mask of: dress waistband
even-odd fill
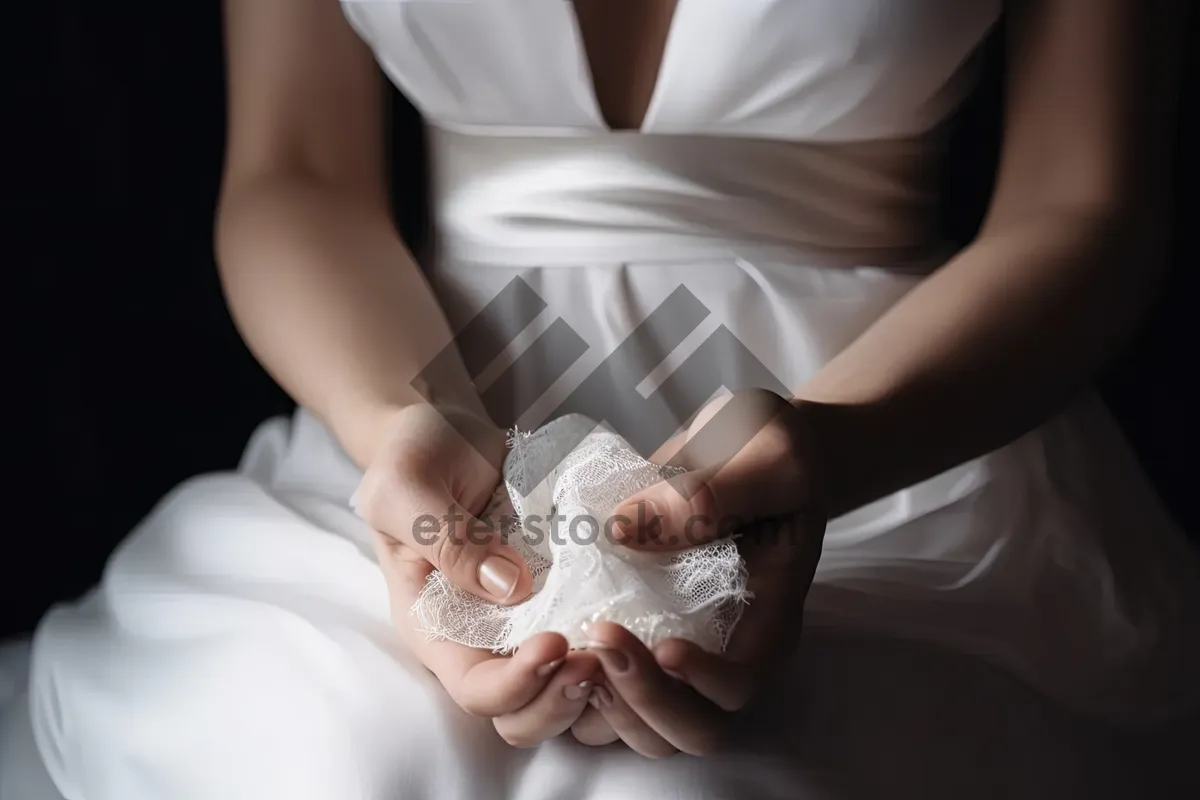
[[[930,138],[854,143],[804,143],[758,139],[613,133],[555,137],[470,134],[430,128],[435,233],[440,258],[505,266],[563,266],[598,263],[727,258],[767,258],[822,265],[924,269],[937,257],[934,206],[937,194],[930,158],[936,151]]]

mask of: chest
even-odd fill
[[[607,126],[615,130],[635,130],[641,128],[661,72],[663,56],[671,33],[679,0],[567,0],[573,7],[579,34],[599,112]]]
[[[571,134],[639,130],[645,133],[727,135],[816,140],[891,138],[918,134],[934,126],[950,112],[970,87],[970,58],[999,15],[1000,0],[342,0],[347,17],[373,49],[383,69],[432,123],[463,130],[505,133]]]

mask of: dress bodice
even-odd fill
[[[1001,0],[679,0],[643,129],[647,133],[739,136],[810,141],[842,141],[908,138],[931,130],[953,110],[970,87],[969,59],[1000,14]],[[503,133],[571,134],[605,132],[577,20],[568,0],[342,0],[348,18],[374,50],[383,68],[428,119],[442,127]]]
[[[972,57],[999,16],[1001,0],[678,0],[646,118],[638,132],[609,131],[598,103],[577,16],[568,0],[342,0],[346,16],[374,52],[381,66],[431,125],[434,154],[434,219],[451,258],[536,264],[620,261],[786,251],[811,264],[831,262],[894,267],[937,258],[929,208],[938,188],[927,157],[940,151],[942,124],[973,85]]]

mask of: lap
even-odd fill
[[[977,661],[914,644],[821,631],[812,634],[743,720],[729,751],[715,758],[648,761],[618,746],[590,749],[564,738],[531,750],[512,750],[482,721],[457,710],[433,678],[405,651],[391,629],[385,588],[363,524],[349,511],[342,493],[253,476],[251,471],[192,480],[168,497],[115,553],[100,587],[86,599],[50,613],[36,635],[30,688],[34,732],[50,773],[68,799],[116,800],[271,797],[380,800],[403,796],[512,800],[690,797],[698,798],[989,797],[1137,796],[1128,785],[1138,779],[1106,736],[1070,719],[1017,683]]]

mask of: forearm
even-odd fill
[[[830,461],[831,512],[839,514],[911,485],[1010,442],[1047,418],[1085,384],[1128,338],[1155,292],[1162,261],[1130,225],[1111,214],[1062,213],[1033,214],[984,232],[976,242],[913,291],[797,392],[801,402],[807,401]]]
[[[250,349],[275,379],[300,403],[324,421],[360,465],[370,460],[381,422],[397,408],[429,397],[468,406],[479,403],[459,359],[440,371],[436,385],[423,385],[418,376],[451,341],[451,332],[438,303],[380,204],[368,204],[312,180],[283,175],[255,178],[225,191],[219,212],[217,238],[220,273],[233,318]]]

